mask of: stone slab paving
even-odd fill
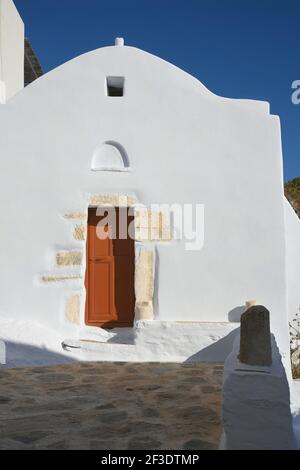
[[[221,364],[121,363],[77,363],[65,365],[24,369],[0,369],[0,449],[96,449],[100,450],[149,449],[184,449],[188,450],[217,449],[221,432],[221,391],[223,368]]]

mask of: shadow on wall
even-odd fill
[[[113,336],[106,341],[106,343],[114,344],[135,345],[135,328],[115,328],[111,331],[113,331]]]
[[[229,310],[228,317],[228,321],[231,322],[236,323],[240,323],[241,319],[241,315],[245,312],[245,306],[239,306],[237,307],[236,307],[230,311]]]
[[[67,364],[77,362],[77,360],[72,357],[68,357],[63,354],[58,353],[50,351],[44,348],[18,343],[7,341],[5,341],[6,357],[6,364],[0,365],[0,369],[3,368],[18,368],[42,366],[56,365],[63,364]]]
[[[184,363],[193,362],[225,362],[226,359],[232,351],[234,342],[236,338],[240,332],[240,328],[238,328],[232,331],[226,336],[217,341],[196,353],[188,358]]]

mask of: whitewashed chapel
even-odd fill
[[[66,345],[80,347],[90,339],[99,359],[144,360],[187,360],[193,357],[205,360],[220,360],[227,352],[227,338],[236,327],[245,302],[253,298],[271,311],[271,325],[282,354],[289,354],[288,317],[296,312],[300,303],[300,222],[284,197],[280,120],[272,114],[268,103],[219,97],[209,91],[198,80],[171,64],[137,48],[126,46],[120,37],[113,46],[104,47],[81,56],[40,77],[24,88],[24,26],[11,0],[0,0],[1,41],[0,46],[0,212],[1,216],[0,247],[0,313],[2,317],[31,320],[59,332]],[[119,237],[100,240],[97,236],[97,224],[112,206],[120,217],[130,211],[129,221],[135,224],[134,240]],[[177,238],[172,205],[184,207],[184,203],[200,214],[202,223],[197,225],[193,241],[202,249],[187,249],[187,240]],[[123,343],[132,332],[133,342],[119,345],[110,332],[116,328]],[[165,209],[147,210],[153,204],[164,204]],[[101,348],[101,338],[108,338],[108,344]]]

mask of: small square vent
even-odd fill
[[[106,78],[107,92],[107,96],[114,97],[122,97],[124,94],[124,81],[125,81],[124,77],[115,77],[111,76]]]

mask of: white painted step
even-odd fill
[[[76,339],[65,340],[63,344],[66,350],[78,354],[81,360],[99,361],[138,362],[223,362],[232,349],[233,341],[236,335],[239,324],[235,323],[186,323],[151,321],[146,322],[138,322],[134,328],[115,329],[108,332],[104,330],[97,335],[97,331],[91,336],[87,334]]]

